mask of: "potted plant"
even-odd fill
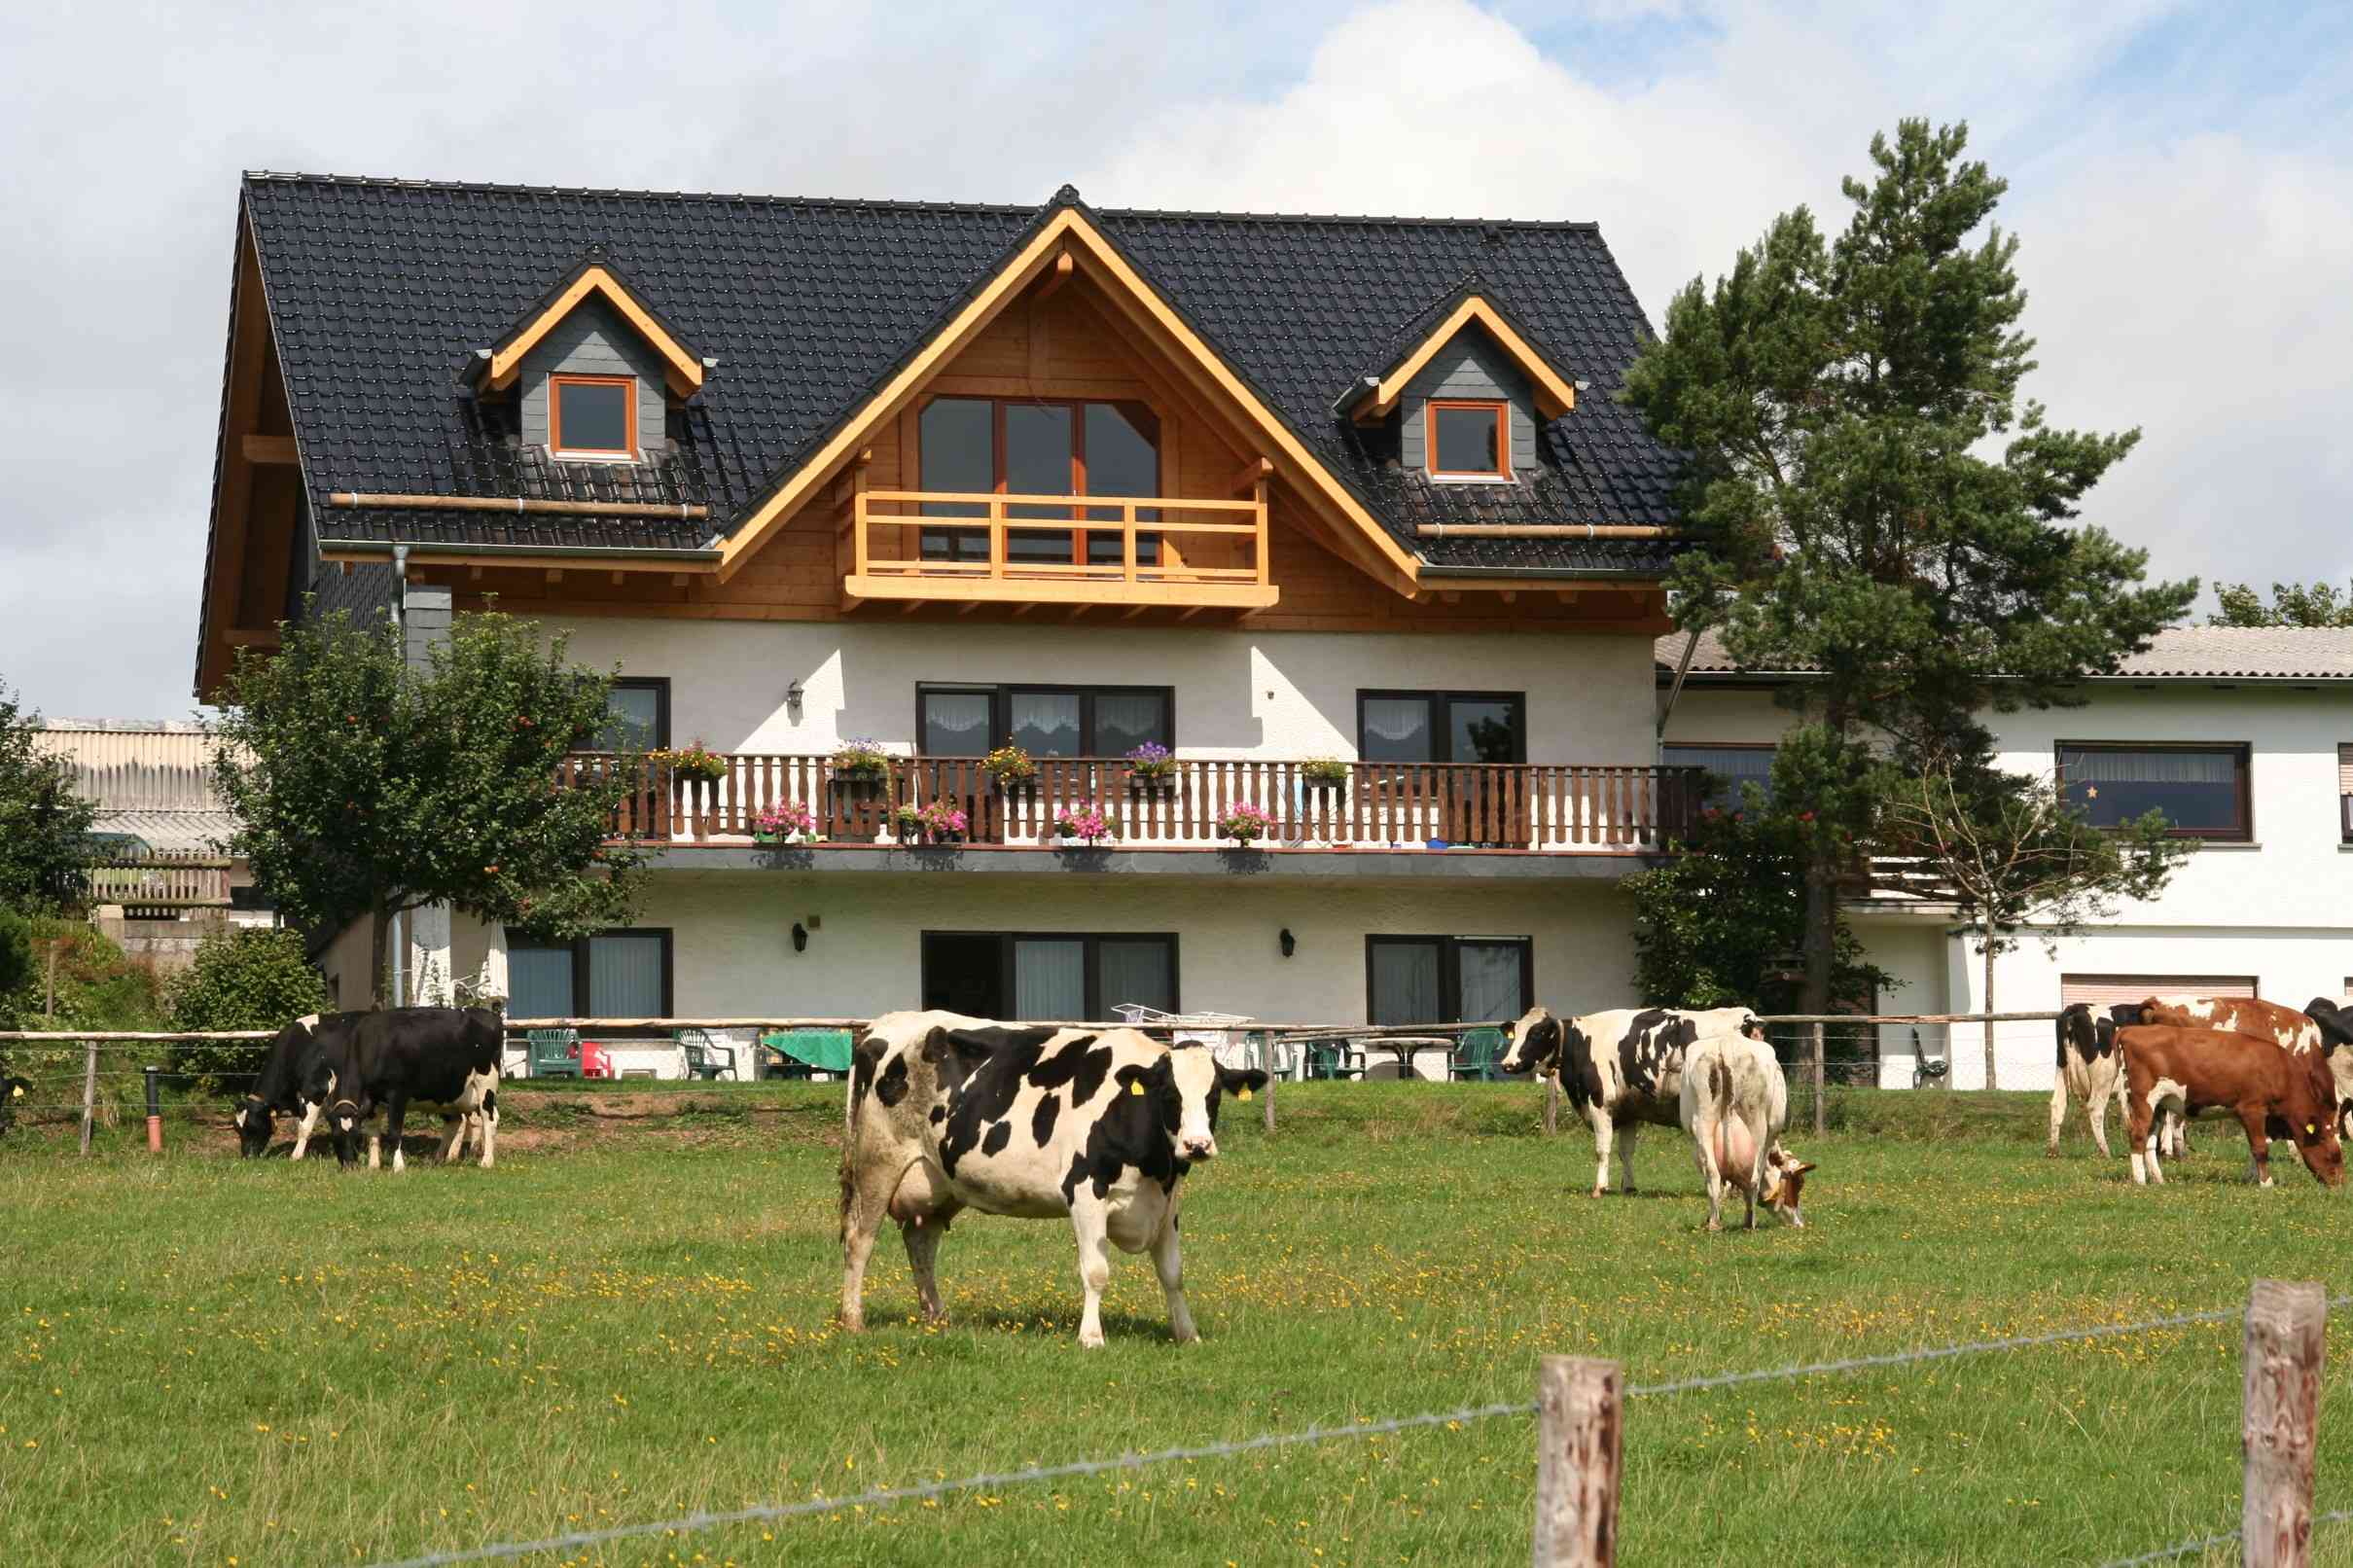
[[[1034,788],[1038,771],[1036,762],[1023,747],[1009,744],[991,751],[981,761],[981,767],[1004,794]]]
[[[814,842],[817,837],[816,814],[812,808],[801,802],[779,802],[767,806],[753,818],[753,835],[755,841],[764,844],[778,844],[796,842]]]
[[[833,786],[854,799],[871,799],[880,794],[893,779],[892,760],[877,741],[853,737],[839,745],[830,760]]]
[[[648,754],[648,761],[667,767],[675,777],[706,782],[717,782],[726,778],[730,769],[729,758],[710,749],[698,738],[684,748],[654,750]]]
[[[942,800],[936,799],[923,806],[900,805],[893,813],[894,828],[903,843],[911,843],[919,841],[942,844],[961,842],[970,828],[966,812]]]
[[[1090,849],[1112,835],[1111,816],[1100,803],[1093,802],[1069,803],[1057,810],[1052,825],[1054,833],[1064,840],[1075,840]]]
[[[1326,793],[1343,789],[1349,780],[1352,766],[1344,760],[1327,756],[1305,759],[1299,766],[1300,778],[1309,790]]]
[[[1154,793],[1163,792],[1173,784],[1177,763],[1168,748],[1156,742],[1146,742],[1126,752],[1125,758],[1129,766],[1130,786]]]
[[[1248,847],[1270,832],[1274,825],[1274,815],[1260,806],[1244,803],[1231,807],[1217,819],[1216,828],[1221,837],[1233,838],[1239,846]]]

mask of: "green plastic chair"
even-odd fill
[[[527,1031],[528,1076],[535,1078],[561,1078],[582,1079],[584,1075],[580,1052],[580,1035],[577,1029],[561,1028],[557,1029],[534,1029]]]
[[[850,1030],[807,1027],[768,1031],[761,1037],[764,1049],[774,1053],[773,1076],[790,1079],[807,1079],[816,1071],[844,1076],[850,1070],[855,1038]]]
[[[1305,1041],[1303,1046],[1307,1079],[1363,1078],[1365,1070],[1364,1055],[1360,1049],[1343,1036]]]
[[[1285,1078],[1293,1071],[1297,1061],[1296,1049],[1290,1042],[1274,1042],[1266,1030],[1245,1031],[1242,1042],[1241,1056],[1243,1068],[1263,1070],[1274,1078]]]
[[[687,1079],[716,1082],[724,1074],[731,1078],[738,1077],[735,1051],[732,1047],[720,1044],[705,1029],[690,1027],[673,1031],[674,1040],[684,1054]]]
[[[1481,1082],[1501,1082],[1503,1078],[1499,1065],[1508,1044],[1506,1033],[1497,1027],[1480,1027],[1464,1031],[1450,1065],[1450,1077],[1455,1080],[1471,1079]]]

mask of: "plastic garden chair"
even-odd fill
[[[1306,1079],[1363,1078],[1365,1070],[1363,1052],[1353,1042],[1343,1037],[1307,1040],[1303,1045]]]
[[[1266,1071],[1271,1077],[1282,1078],[1289,1076],[1297,1065],[1297,1052],[1288,1042],[1277,1042],[1271,1039],[1268,1030],[1250,1030],[1243,1035],[1242,1063],[1245,1068]]]
[[[731,1079],[738,1077],[734,1048],[717,1043],[707,1030],[690,1027],[674,1030],[674,1039],[685,1058],[686,1077],[691,1080],[717,1081],[724,1074]]]
[[[1500,1082],[1503,1077],[1499,1065],[1507,1045],[1505,1031],[1495,1027],[1480,1027],[1464,1031],[1450,1065],[1450,1077],[1457,1080],[1470,1079],[1481,1082]]]
[[[527,1031],[528,1076],[535,1078],[583,1078],[583,1067],[580,1058],[580,1034],[576,1029],[534,1029]]]

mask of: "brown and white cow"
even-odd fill
[[[2328,1059],[2335,1089],[2340,1137],[2353,1130],[2353,1052],[2341,1051],[2333,1041],[2332,1034],[2308,1009],[2300,1013],[2283,1005],[2253,998],[2201,997],[2181,994],[2151,997],[2139,1005],[2137,1022],[2216,1029],[2269,1042],[2291,1054],[2321,1053]]]
[[[1707,1231],[1722,1230],[1722,1200],[1728,1185],[1739,1189],[1746,1201],[1746,1229],[1754,1229],[1759,1200],[1794,1227],[1804,1227],[1800,1201],[1804,1175],[1816,1166],[1800,1160],[1779,1143],[1788,1120],[1786,1077],[1771,1047],[1762,1041],[1736,1034],[1702,1037],[1687,1050],[1679,1096],[1679,1121],[1694,1141],[1698,1165],[1708,1196]]]
[[[2203,1108],[2226,1108],[2238,1118],[2247,1136],[2256,1183],[2270,1187],[2267,1123],[2280,1123],[2316,1178],[2331,1188],[2343,1182],[2342,1151],[2335,1119],[2335,1085],[2319,1052],[2292,1054],[2267,1042],[2232,1032],[2164,1025],[2139,1025],[2117,1031],[2128,1081],[2127,1117],[2135,1183],[2163,1182],[2157,1143],[2157,1120],[2168,1114],[2191,1115]]]
[[[844,1275],[840,1321],[852,1332],[863,1328],[863,1273],[883,1219],[899,1222],[926,1319],[945,1319],[935,1269],[939,1237],[964,1208],[1023,1218],[1068,1217],[1076,1234],[1084,1301],[1079,1341],[1090,1349],[1104,1344],[1099,1302],[1110,1274],[1106,1243],[1131,1253],[1150,1249],[1166,1297],[1173,1339],[1184,1343],[1200,1337],[1184,1296],[1177,1223],[1184,1179],[1194,1166],[1217,1157],[1216,1118],[1223,1093],[1246,1099],[1267,1082],[1264,1071],[1223,1068],[1206,1047],[1171,1047],[1132,1029],[1099,1030],[1010,1025],[938,1011],[878,1016],[857,1048],[848,1092],[849,1135],[840,1169]]]
[[[1597,1162],[1592,1196],[1605,1194],[1613,1146],[1620,1148],[1625,1193],[1635,1192],[1632,1158],[1635,1132],[1640,1123],[1678,1125],[1685,1051],[1696,1040],[1729,1033],[1763,1039],[1763,1029],[1751,1008],[1741,1007],[1697,1011],[1658,1008],[1615,1010],[1562,1020],[1542,1006],[1532,1009],[1514,1024],[1511,1043],[1499,1066],[1507,1073],[1535,1072],[1560,1080],[1575,1110],[1586,1118],[1595,1137]]]

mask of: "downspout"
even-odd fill
[[[396,912],[392,917],[386,947],[393,960],[389,990],[391,1006],[396,1009],[405,1006],[405,980],[407,952],[405,912]],[[397,630],[404,633],[403,643],[405,656],[407,567],[410,551],[408,545],[395,543],[391,549],[396,576],[396,595],[393,612]]]

